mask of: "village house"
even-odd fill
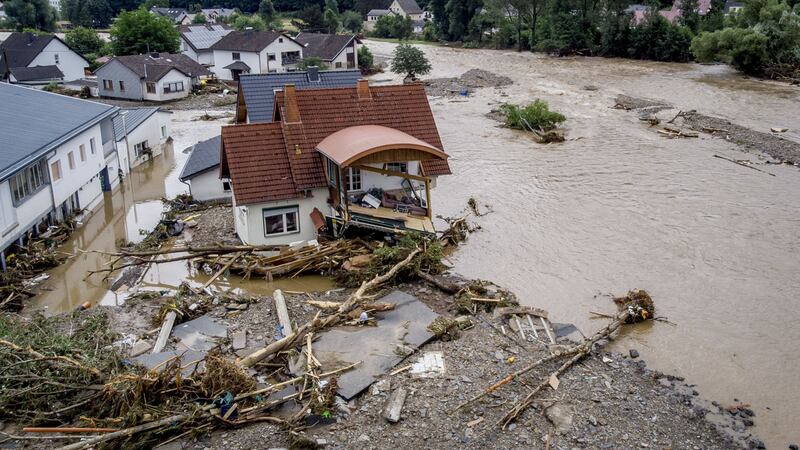
[[[227,34],[211,46],[213,57],[214,65],[211,69],[218,78],[228,80],[238,80],[240,75],[291,71],[296,69],[296,63],[303,58],[303,46],[288,35],[283,33],[268,31],[233,31]]]
[[[235,228],[241,240],[248,244],[287,244],[316,238],[319,231],[325,229],[337,237],[351,226],[390,232],[410,230],[433,234],[430,188],[439,175],[450,174],[450,169],[423,86],[419,84],[383,86],[370,86],[366,80],[360,80],[356,87],[300,90],[289,84],[275,95],[274,122],[223,126],[220,177],[231,181]]]
[[[200,85],[200,77],[212,75],[210,71],[184,54],[152,53],[145,55],[132,55],[115,57],[94,72],[97,76],[98,90],[100,96],[133,100],[162,101],[173,100],[186,97],[194,86]]]
[[[180,8],[162,8],[153,6],[150,10],[151,13],[167,18],[177,25],[187,25],[192,23],[193,16],[188,13],[186,9]]]
[[[381,17],[386,16],[393,14],[391,10],[385,9],[371,9],[367,14],[367,19],[364,23],[364,29],[367,31],[373,31],[377,22]]]
[[[421,32],[426,21],[432,20],[433,16],[429,11],[422,10],[415,0],[393,0],[387,9],[372,9],[367,14],[367,19],[364,25],[365,31],[370,31],[374,30],[376,24],[380,17],[394,14],[409,18],[412,22],[413,31],[416,33]]]
[[[120,164],[123,173],[127,173],[133,168],[162,154],[165,146],[169,144],[171,129],[171,112],[155,107],[140,107],[138,108],[122,108],[113,121],[117,147],[120,157]]]
[[[221,8],[216,8],[212,9],[201,9],[202,14],[206,17],[207,21],[211,23],[215,23],[219,21],[224,18],[227,18],[231,16],[235,13],[235,9]]]
[[[8,84],[0,82],[0,113],[4,119],[0,123],[0,171],[0,251],[0,262],[5,263],[5,251],[10,245],[23,243],[29,234],[36,236],[74,212],[81,210],[91,210],[101,202],[103,189],[110,189],[109,176],[104,154],[116,152],[112,118],[119,112],[117,107]]]
[[[190,25],[181,27],[181,35],[180,40],[182,53],[202,65],[209,67],[214,66],[214,53],[211,47],[225,36],[233,31],[231,28],[223,24],[204,24],[202,25]]]
[[[210,139],[194,144],[178,179],[189,186],[189,191],[193,198],[201,201],[227,199],[231,198],[232,194],[229,180],[220,180],[219,173],[221,137],[217,136]]]
[[[406,17],[408,17],[413,21],[418,21],[423,19],[423,10],[419,6],[415,0],[394,0],[389,7],[390,12]]]
[[[305,33],[301,32],[294,39],[304,47],[303,54],[303,58],[317,57],[330,69],[336,70],[349,69],[354,69],[358,67],[357,53],[360,42],[355,35],[345,35],[314,33]]]
[[[658,13],[668,21],[675,24],[682,15],[681,4],[681,0],[674,0],[670,9],[659,10]],[[645,20],[646,14],[649,8],[648,6],[640,4],[632,4],[625,10],[628,12],[633,13],[633,23],[638,24]],[[711,0],[699,0],[697,11],[699,15],[704,16],[711,10]]]
[[[71,48],[59,38],[53,35],[35,35],[31,33],[15,33],[10,34],[0,45],[0,79],[14,83],[31,84],[47,84],[51,82],[71,81],[81,79],[85,76],[85,70],[90,64],[86,59]]]
[[[293,84],[297,90],[354,87],[362,76],[359,70],[321,71],[314,67],[309,67],[308,71],[302,72],[291,72],[241,76],[239,87],[235,120],[236,123],[257,123],[273,121],[275,92],[282,90],[285,85]]]

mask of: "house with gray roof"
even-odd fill
[[[350,88],[356,85],[358,81],[362,76],[359,70],[320,71],[312,66],[307,72],[298,71],[294,72],[251,75],[244,75],[240,79],[235,121],[237,123],[255,123],[272,122],[275,92],[280,91],[287,85],[294,85],[297,90],[311,89]]]
[[[187,97],[193,86],[199,85],[201,77],[212,76],[209,70],[184,54],[151,53],[144,55],[131,55],[115,57],[95,71],[97,78],[99,95],[105,97],[120,98],[139,101],[143,100],[160,102]]]
[[[336,70],[349,69],[354,69],[358,67],[357,53],[360,40],[354,35],[346,35],[315,33],[307,33],[301,32],[294,39],[304,46],[303,54],[304,58],[317,57],[330,69]]]
[[[222,19],[227,18],[231,16],[235,13],[235,9],[223,8],[212,8],[208,9],[201,9],[202,14],[206,17],[207,21],[212,23],[216,23]]]
[[[150,161],[162,154],[165,147],[169,143],[171,134],[171,112],[155,107],[139,107],[137,108],[122,108],[113,121],[114,131],[118,152],[119,152],[122,172],[127,173],[133,168],[145,162]]]
[[[6,249],[15,244],[23,244],[29,233],[36,236],[74,212],[85,210],[90,211],[101,203],[103,190],[111,188],[105,155],[116,155],[113,119],[118,113],[118,107],[46,92],[41,90],[0,82],[0,150],[0,247],[0,261],[5,261]]]
[[[192,22],[193,16],[188,13],[186,9],[180,8],[163,8],[154,6],[150,10],[150,12],[156,15],[168,18],[174,23],[178,25],[187,25]]]
[[[415,0],[393,0],[389,8],[389,10],[398,15],[411,18],[412,21],[423,19],[423,10],[419,6]]]
[[[209,67],[214,65],[213,51],[211,47],[225,36],[233,31],[231,28],[224,24],[204,24],[200,25],[194,25],[182,26],[180,40],[182,53],[202,65]]]
[[[31,33],[23,33],[13,32],[0,45],[0,79],[14,83],[33,84],[47,84],[53,81],[70,81],[84,78],[86,69],[90,64],[86,59],[71,48],[63,41],[55,35],[35,35]]]
[[[371,9],[367,14],[367,19],[364,23],[364,29],[367,31],[371,31],[374,29],[377,22],[381,17],[386,16],[393,14],[393,12],[388,9]]]
[[[232,194],[229,180],[221,180],[219,174],[221,137],[217,136],[210,139],[199,142],[192,146],[190,155],[185,164],[179,177],[180,181],[189,185],[190,193],[194,199],[202,201],[209,200],[230,199]]]
[[[240,75],[290,71],[295,69],[298,61],[303,58],[303,46],[287,34],[278,32],[245,30],[247,31],[233,31],[227,34],[211,46],[214,65],[211,69],[218,78],[228,80],[238,80]]]

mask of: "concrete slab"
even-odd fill
[[[314,356],[323,364],[323,370],[332,370],[359,361],[363,361],[359,366],[340,375],[338,379],[338,394],[348,400],[354,397],[371,385],[379,375],[386,373],[403,360],[410,350],[418,348],[434,336],[426,328],[438,315],[416,298],[401,291],[394,291],[376,301],[396,304],[395,310],[377,313],[378,327],[336,327],[322,334],[313,345]]]
[[[192,351],[208,351],[217,346],[216,339],[227,336],[227,328],[224,326],[215,322],[207,316],[202,316],[198,318],[178,325],[173,328],[172,334],[179,339],[185,348]]]
[[[246,331],[241,331],[233,334],[232,341],[232,348],[235,350],[241,350],[246,348]]]
[[[413,363],[409,373],[413,376],[423,378],[428,378],[440,376],[445,374],[445,365],[443,353],[440,351],[431,351],[429,352],[425,352],[417,361]]]

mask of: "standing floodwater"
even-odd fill
[[[431,102],[454,175],[441,178],[432,202],[438,213],[455,215],[472,195],[494,211],[479,221],[483,228],[453,255],[456,271],[466,276],[493,280],[515,291],[524,303],[548,309],[555,321],[575,322],[587,335],[605,322],[591,319],[590,311],[613,312],[607,293],[622,294],[633,288],[645,288],[656,300],[659,314],[676,324],[656,323],[628,332],[615,346],[617,350],[637,349],[652,367],[684,376],[704,394],[725,404],[750,403],[757,412],[755,432],[773,449],[800,441],[797,413],[800,407],[800,354],[798,350],[800,310],[800,171],[790,166],[758,166],[777,175],[773,177],[713,157],[714,153],[734,159],[758,159],[735,150],[733,144],[703,134],[700,139],[666,139],[654,133],[634,113],[611,109],[618,94],[663,100],[685,110],[692,109],[765,132],[774,126],[790,128],[785,137],[800,142],[800,88],[744,79],[725,67],[657,63],[595,58],[554,59],[522,53],[422,47],[434,65],[431,77],[452,77],[476,67],[510,77],[514,85],[480,90],[472,97],[437,98]],[[522,133],[504,129],[484,115],[501,102],[523,103],[541,97],[567,116],[567,143],[541,146]],[[375,55],[390,56],[393,44],[368,42]]]

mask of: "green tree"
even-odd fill
[[[481,8],[483,4],[482,0],[449,0],[445,6],[446,13],[449,21],[448,26],[448,36],[453,40],[463,40],[467,37],[470,22]]]
[[[428,22],[423,26],[422,36],[423,40],[431,42],[437,41],[439,37],[438,34],[438,29],[434,22]]]
[[[340,26],[339,16],[333,9],[327,8],[324,13],[323,18],[324,23],[326,31],[331,34],[335,34]]]
[[[299,26],[305,30],[313,30],[317,31],[325,29],[326,27],[322,11],[319,5],[309,5],[298,13],[297,18],[303,22]]]
[[[430,72],[431,66],[424,54],[420,49],[409,44],[400,44],[395,48],[391,65],[391,70],[396,73],[400,74],[405,73],[409,77],[413,77],[426,74]]]
[[[267,27],[265,22],[260,16],[256,15],[237,15],[233,22],[232,27],[240,31],[250,29],[256,31],[265,31]]]
[[[81,27],[76,27],[65,34],[65,39],[66,44],[79,53],[83,55],[98,54],[103,50],[104,43],[97,33],[97,32],[92,29]]]
[[[709,11],[705,15],[701,17],[700,24],[700,31],[705,31],[712,32],[723,28],[725,16],[724,16],[723,12],[725,4],[725,0],[711,0]]]
[[[131,12],[124,11],[120,14],[110,30],[112,51],[116,55],[142,54],[149,51],[156,52],[166,52],[173,53],[179,50],[179,33],[170,19],[153,14],[142,8]]]
[[[52,8],[47,0],[9,0],[4,2],[4,9],[10,24],[19,31],[25,28],[33,28],[45,31],[54,31],[56,26],[57,12]]]
[[[145,9],[149,11],[154,7],[163,8],[170,8],[169,0],[145,0],[140,7]]]
[[[201,12],[195,14],[192,20],[193,25],[194,24],[206,24],[209,22],[208,21],[205,15]]]
[[[338,15],[339,13],[339,6],[337,0],[325,0],[324,5],[325,3],[325,5],[324,9],[333,11],[334,13]]]
[[[311,57],[307,57],[299,60],[296,65],[299,70],[308,70],[309,67],[315,66],[319,68],[319,70],[326,70],[330,67],[319,57],[313,56]]]
[[[358,50],[357,56],[359,68],[363,74],[369,73],[373,66],[374,62],[374,58],[367,46],[361,46]]]
[[[685,27],[671,24],[653,9],[647,13],[645,21],[631,30],[630,39],[629,56],[636,59],[645,59],[663,61],[687,62],[690,58],[689,48],[692,40],[691,32]]]
[[[341,21],[342,27],[348,31],[354,33],[358,33],[362,30],[363,22],[362,15],[355,11],[349,10],[342,13],[340,17]]]
[[[447,4],[447,0],[430,0],[429,4],[429,8],[433,16],[433,20],[437,28],[439,37],[443,39],[450,39],[449,32],[449,18],[446,6]]]
[[[681,4],[680,11],[681,9],[680,23],[694,33],[699,32],[701,19],[700,17],[698,0],[681,0]]]
[[[273,4],[271,0],[262,0],[259,5],[258,14],[266,24],[272,24],[277,17],[275,9]]]

